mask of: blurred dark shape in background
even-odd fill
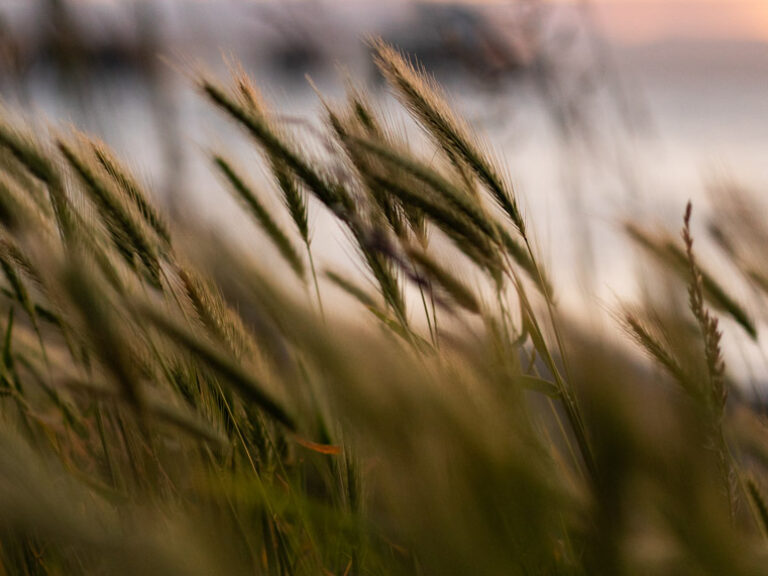
[[[495,79],[521,72],[534,59],[532,38],[525,34],[525,20],[538,1],[514,2],[502,8],[456,3],[395,2],[383,9],[364,0],[348,6],[331,2],[298,1],[258,4],[234,1],[199,3],[176,0],[156,2],[96,2],[65,0],[27,0],[0,6],[4,29],[0,41],[4,56],[0,63],[4,73],[12,72],[22,76],[40,68],[85,65],[92,71],[117,73],[144,71],[153,66],[157,53],[181,53],[210,58],[222,49],[232,50],[249,65],[261,65],[279,74],[304,75],[362,55],[364,36],[377,33],[420,60],[431,70]]]
[[[508,10],[501,22],[493,17],[498,15],[482,11],[475,6],[465,4],[417,3],[414,7],[414,14],[408,25],[384,32],[384,38],[414,57],[435,75],[451,75],[460,72],[488,82],[494,82],[521,74],[534,60],[534,42],[525,32],[524,13],[518,8],[515,14],[510,15]]]

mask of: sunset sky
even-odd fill
[[[754,1],[726,0],[722,1],[704,0],[674,0],[670,1],[648,0],[595,0],[609,33],[627,41],[645,41],[672,38],[721,40],[768,41],[768,0]]]
[[[768,0],[591,0],[592,5],[598,8],[608,34],[624,41],[642,42],[672,38],[720,40],[768,41]],[[563,4],[576,4],[579,0],[546,0],[552,3]],[[467,0],[477,2],[502,2],[506,0]]]
[[[623,42],[638,43],[660,41],[671,39],[694,40],[728,40],[768,42],[768,0],[589,0],[597,10],[605,32],[610,37]],[[426,0],[436,2],[459,3],[509,3],[513,0]],[[303,0],[328,6],[334,2],[348,3],[354,0]],[[280,4],[281,0],[226,0],[230,3],[243,2],[273,3]],[[554,4],[577,5],[582,0],[542,0]],[[103,4],[118,3],[123,0],[73,0],[85,4],[89,2]],[[216,0],[189,0],[196,2],[216,2]],[[400,0],[404,3],[425,0]],[[356,0],[362,4],[373,0]],[[27,0],[8,0],[12,3]],[[138,0],[148,2],[154,0]]]

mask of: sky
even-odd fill
[[[669,1],[649,0],[594,0],[608,33],[624,40],[642,42],[664,40],[668,38],[685,39],[768,41],[768,0],[741,1],[737,0],[673,0]]]
[[[588,0],[597,9],[605,34],[620,42],[639,43],[656,42],[670,39],[681,40],[728,40],[768,42],[768,0]],[[512,0],[429,0],[438,2],[507,3]],[[555,4],[577,4],[582,0],[542,0]],[[79,2],[118,3],[123,0],[73,0]],[[240,0],[244,2],[278,3],[282,0]],[[304,0],[329,5],[333,0]],[[341,3],[353,0],[334,0]],[[373,0],[356,0],[362,2],[370,2]],[[214,2],[217,0],[193,0]],[[12,2],[25,0],[7,0]]]
[[[645,42],[669,39],[768,41],[768,0],[590,0],[592,5],[596,7],[604,23],[607,33],[619,40],[631,42]],[[575,4],[580,0],[545,0],[555,4]],[[502,2],[510,0],[464,0],[477,3]]]

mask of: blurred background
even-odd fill
[[[343,93],[346,73],[367,87],[381,106],[418,138],[418,130],[399,113],[375,72],[364,38],[377,34],[418,58],[445,86],[457,108],[490,143],[507,166],[536,235],[541,254],[554,271],[563,304],[582,311],[614,303],[617,295],[630,297],[642,288],[620,222],[629,216],[678,228],[686,200],[692,198],[699,214],[707,214],[708,199],[725,183],[747,187],[760,196],[768,187],[765,141],[768,136],[768,2],[728,0],[640,0],[461,2],[338,0],[265,1],[201,0],[0,0],[0,91],[5,106],[54,125],[72,123],[103,138],[147,178],[159,199],[173,212],[201,214],[229,230],[241,230],[239,217],[204,158],[204,151],[216,144],[244,162],[255,161],[245,139],[196,95],[186,74],[200,67],[225,76],[227,57],[238,60],[289,124],[322,150],[320,102],[304,77],[308,74],[330,100]],[[327,259],[344,250],[342,237],[316,221],[315,237]]]

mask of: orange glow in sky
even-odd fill
[[[596,9],[606,33],[615,39],[628,42],[646,42],[673,38],[684,39],[760,41],[768,42],[768,0],[590,0],[590,4]],[[576,5],[581,0],[542,0],[553,4]],[[507,3],[511,0],[462,0],[468,3]],[[436,1],[456,1],[452,0],[431,0]]]
[[[625,41],[647,41],[671,38],[718,40],[768,41],[768,1],[755,1],[741,2],[737,0],[714,1],[708,0],[680,0],[665,2],[654,0],[634,0],[630,2],[619,0],[599,0],[595,3],[609,34]]]
[[[731,40],[768,42],[768,0],[588,0],[589,4],[596,9],[605,33],[610,37],[623,42],[650,42],[668,39]],[[460,2],[481,4],[498,3],[508,4],[516,0],[400,0],[405,1]],[[584,0],[538,0],[552,4],[577,5]],[[281,0],[240,0],[244,3],[254,2],[279,4]],[[118,3],[122,0],[75,0],[81,2]],[[355,0],[335,0],[342,3]],[[214,2],[217,0],[193,0]],[[372,0],[356,0],[364,3]]]
[[[591,4],[597,11],[608,35],[617,39],[630,42],[645,42],[672,38],[718,40],[768,41],[768,0],[591,0]],[[574,4],[579,0],[546,0],[556,4]]]

